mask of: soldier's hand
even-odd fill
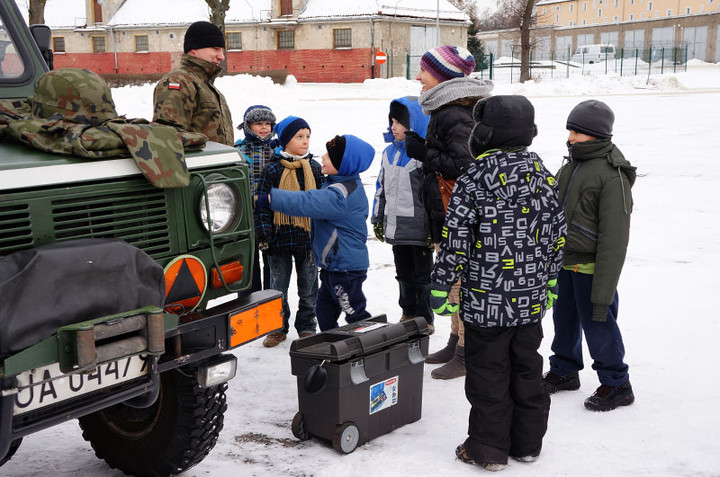
[[[271,198],[269,194],[261,193],[254,196],[253,201],[253,207],[255,211],[259,212],[265,209],[270,207]]]

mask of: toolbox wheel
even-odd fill
[[[359,429],[351,422],[346,422],[336,428],[332,441],[333,447],[336,451],[344,454],[348,454],[354,451],[358,444],[359,440]]]
[[[294,416],[291,427],[292,433],[295,437],[303,441],[310,439],[310,435],[308,433],[305,428],[303,415],[299,412]]]

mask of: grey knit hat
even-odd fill
[[[615,117],[613,111],[603,102],[596,100],[586,100],[575,106],[568,116],[566,127],[568,129],[600,139],[610,139],[612,136],[613,126]]]

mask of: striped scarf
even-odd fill
[[[301,159],[292,161],[281,159],[281,163],[285,169],[282,174],[278,188],[282,190],[297,191],[301,190],[295,169],[302,167],[303,171],[305,190],[312,190],[316,189],[316,184],[309,159]],[[273,221],[276,227],[282,225],[291,225],[299,227],[308,232],[311,230],[311,221],[309,217],[304,217],[288,216],[287,214],[275,211]]]

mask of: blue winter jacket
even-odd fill
[[[368,169],[374,159],[375,149],[364,141],[352,135],[344,135],[346,142],[345,150],[338,174],[327,176],[322,189],[306,191],[287,191],[273,188],[270,193],[271,199],[270,208],[294,216],[303,216],[312,218],[312,248],[316,264],[322,269],[341,272],[365,270],[370,266],[366,242],[369,205],[359,174]]]
[[[388,127],[389,132],[385,134],[385,140],[392,143],[383,151],[381,168],[377,181],[371,223],[383,223],[385,241],[389,244],[425,246],[429,231],[425,209],[420,197],[423,181],[422,163],[409,157],[405,149],[405,141],[396,141]],[[410,129],[424,138],[430,118],[423,113],[416,97],[409,96],[393,100],[391,103],[400,103],[406,108],[409,114]]]

